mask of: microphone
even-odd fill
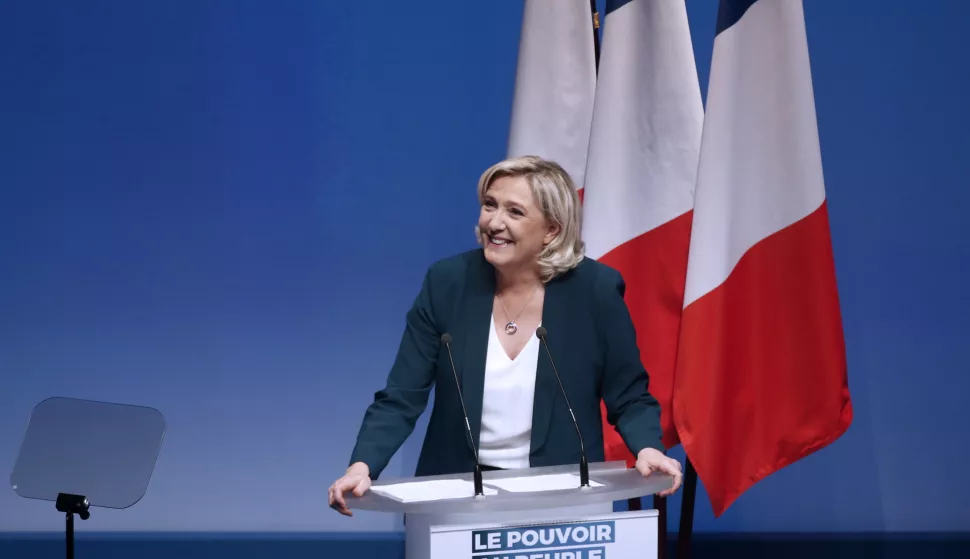
[[[559,374],[548,346],[546,338],[547,332],[545,328],[541,326],[536,329],[536,334],[544,346],[568,409],[578,436],[581,452],[580,471],[581,487],[589,488],[589,477],[588,462],[581,431],[570,404]]]
[[[454,363],[451,348],[452,336],[447,333],[443,333],[440,338],[447,350],[457,389],[465,422],[467,436],[470,447],[475,457],[474,482],[475,493],[476,497],[484,497],[482,470],[479,460],[479,454],[474,444],[474,440],[470,426],[470,423],[464,403],[460,384]]]

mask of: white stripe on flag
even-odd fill
[[[558,162],[573,178],[578,188],[583,188],[596,81],[596,74],[591,10],[589,0],[526,0],[520,42],[508,151],[508,156],[535,155]]]
[[[685,307],[723,282],[743,255],[759,241],[810,214],[821,205],[825,197],[806,34],[800,2],[785,0],[760,0],[754,3],[739,21],[716,37],[712,60],[706,121],[698,179],[688,276],[684,303]]]
[[[692,209],[703,121],[703,108],[684,0],[633,0],[610,13],[604,23],[604,38],[600,64],[584,202],[584,238],[589,256],[598,258],[618,246]]]

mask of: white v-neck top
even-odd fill
[[[528,335],[530,339],[514,360],[509,358],[499,340],[498,335],[508,335],[503,331],[498,333],[492,315],[490,323],[485,372],[479,455],[481,464],[501,468],[529,468],[535,381],[540,342],[536,336],[520,329],[516,335]]]

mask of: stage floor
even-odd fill
[[[239,559],[312,559],[350,557],[357,559],[404,559],[403,533],[278,533],[266,534],[218,533],[86,533],[77,533],[75,551],[76,559],[94,558],[101,559],[208,559],[220,557]],[[863,557],[885,559],[923,557],[964,559],[970,556],[970,534],[704,534],[695,534],[692,557],[699,559],[737,552],[746,559],[783,557],[787,559],[817,558],[832,559]],[[63,533],[11,533],[0,532],[0,559],[61,559],[64,555]],[[669,534],[668,559],[675,559],[676,534]]]

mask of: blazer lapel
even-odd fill
[[[545,347],[540,343],[536,374],[531,445],[531,453],[539,450],[546,441],[549,425],[554,407],[563,404],[557,379]],[[556,361],[556,366],[562,375],[562,348],[566,339],[568,294],[567,288],[560,277],[547,284],[543,306],[542,324],[547,331],[548,350]]]
[[[482,258],[474,273],[470,275],[472,279],[467,285],[469,295],[461,317],[464,322],[464,335],[462,357],[457,365],[460,369],[462,391],[476,448],[479,447],[486,361],[489,330],[492,326],[490,319],[493,307],[495,278],[493,268]]]

